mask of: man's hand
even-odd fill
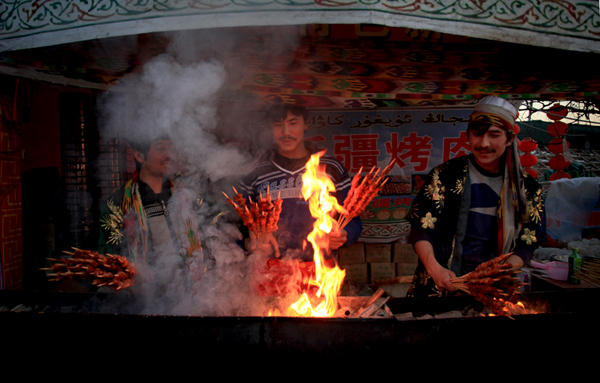
[[[250,232],[250,237],[245,239],[244,244],[247,251],[253,252],[257,250],[257,249],[265,253],[269,254],[274,251],[276,259],[280,257],[279,247],[277,242],[275,238],[271,232],[269,232],[263,242],[257,240],[257,239],[253,231]]]
[[[436,265],[431,265],[431,270],[427,270],[429,274],[433,279],[436,285],[440,290],[455,291],[456,289],[450,280],[456,277],[455,273],[448,269],[443,267],[436,262]]]
[[[522,258],[515,254],[512,255],[505,261],[513,265],[512,266],[511,271],[517,271],[521,269],[524,265]]]
[[[435,283],[440,290],[455,291],[456,289],[449,279],[456,277],[455,273],[448,269],[441,266],[435,258],[432,245],[427,241],[420,241],[415,244],[414,249],[417,254],[424,265],[428,273],[433,279]]]
[[[332,231],[328,234],[329,238],[329,248],[332,250],[336,250],[345,244],[347,240],[347,233],[346,231],[342,229],[341,231]]]

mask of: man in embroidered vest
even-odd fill
[[[192,256],[200,257],[201,251],[197,225],[192,206],[193,196],[173,176],[176,170],[172,150],[172,142],[167,136],[144,143],[137,142],[131,144],[138,169],[127,183],[104,203],[101,208],[100,223],[101,232],[98,252],[125,255],[137,264],[155,265],[160,254],[180,254],[183,260],[191,260]]]
[[[411,242],[420,259],[408,296],[434,296],[443,291],[455,291],[451,278],[465,274],[473,270],[480,264],[497,256],[513,252],[508,260],[516,270],[528,263],[535,248],[545,237],[541,191],[537,181],[522,171],[519,160],[514,127],[517,110],[511,103],[499,97],[487,96],[480,101],[471,114],[467,132],[471,151],[470,155],[452,159],[434,168],[414,201],[408,218],[411,223]]]
[[[305,166],[311,155],[319,151],[313,143],[304,140],[304,135],[308,125],[308,111],[304,107],[285,104],[275,104],[268,109],[265,116],[270,128],[275,145],[262,156],[258,163],[242,181],[241,190],[245,197],[250,197],[255,201],[260,194],[265,195],[269,189],[273,199],[280,195],[283,201],[282,208],[277,230],[271,240],[272,253],[276,257],[306,261],[313,261],[313,252],[310,244],[306,241],[306,237],[312,230],[315,219],[311,216],[308,204],[301,195],[302,176],[305,171]],[[335,196],[341,205],[350,190],[351,181],[346,170],[339,161],[331,157],[323,156],[320,160],[320,164],[324,165],[336,188]],[[357,241],[362,231],[362,221],[358,217],[352,220],[342,231],[332,231],[329,235],[329,248],[335,250],[344,245],[350,245]],[[258,246],[257,242],[252,235],[244,241],[246,249],[252,251]]]

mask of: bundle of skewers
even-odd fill
[[[392,160],[384,170],[380,172],[381,169],[373,167],[369,173],[360,181],[362,166],[359,171],[352,179],[351,188],[343,205],[347,212],[340,215],[338,219],[338,227],[340,231],[355,217],[360,215],[371,202],[379,193],[387,181],[386,177],[394,166],[395,160]]]
[[[515,293],[517,293],[521,283],[515,276],[516,273],[510,269],[514,266],[506,261],[512,253],[510,253],[495,258],[479,265],[476,269],[469,273],[457,278],[452,278],[451,281],[456,288],[470,294],[477,300],[482,303],[496,314],[510,317],[507,306],[511,305],[509,301]]]
[[[136,272],[134,266],[125,258],[121,256],[107,254],[103,255],[95,252],[73,248],[75,252],[63,252],[71,256],[70,258],[46,258],[53,263],[49,268],[40,269],[55,272],[47,275],[56,278],[50,281],[59,281],[65,279],[69,279],[84,280],[88,278],[93,278],[92,284],[99,286],[110,286],[116,291],[126,288],[132,285],[132,279]]]
[[[597,287],[600,287],[600,259],[594,258],[589,258],[582,262],[580,270],[575,270],[573,276],[581,280],[585,281]]]
[[[276,200],[272,201],[269,188],[265,196],[261,194],[257,201],[252,201],[251,197],[247,202],[243,195],[233,188],[235,195],[233,201],[224,191],[223,193],[230,204],[231,204],[250,231],[253,232],[256,238],[263,243],[267,241],[267,234],[274,232],[278,229],[277,225],[282,208],[282,200],[279,194]]]

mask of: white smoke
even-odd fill
[[[249,279],[251,264],[238,242],[242,238],[237,226],[237,214],[231,210],[221,193],[237,185],[256,155],[270,145],[269,132],[252,116],[256,116],[255,105],[219,105],[220,93],[225,82],[243,77],[243,72],[237,63],[219,61],[217,51],[231,52],[238,48],[234,39],[216,39],[217,33],[207,35],[200,41],[194,32],[182,32],[169,36],[172,42],[164,53],[148,61],[142,68],[122,79],[121,84],[105,94],[98,104],[101,117],[100,133],[103,139],[119,138],[127,142],[148,141],[161,137],[169,137],[185,169],[182,182],[186,187],[183,198],[189,202],[185,213],[194,215],[203,241],[203,250],[190,259],[185,259],[178,253],[167,247],[154,249],[158,257],[153,265],[139,265],[134,286],[113,296],[118,312],[152,314],[199,315],[266,315],[266,308],[252,290]],[[284,47],[291,47],[289,40]]]

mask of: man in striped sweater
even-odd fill
[[[276,257],[306,261],[312,261],[313,251],[306,238],[312,230],[315,219],[311,216],[308,204],[301,195],[302,176],[305,171],[305,166],[311,155],[319,151],[313,143],[304,140],[304,135],[308,125],[308,113],[305,107],[283,104],[275,104],[266,111],[266,119],[270,127],[275,145],[265,153],[247,176],[242,180],[241,187],[243,195],[256,200],[261,193],[265,195],[269,189],[273,200],[280,194],[283,204],[277,230],[270,239],[270,246],[273,250],[272,254]],[[346,170],[340,162],[333,157],[323,156],[320,161],[336,187],[335,196],[341,205],[351,188],[351,181]],[[362,223],[359,217],[352,220],[342,231],[332,231],[329,235],[329,248],[333,251],[342,246],[349,246],[359,239],[362,229]],[[251,252],[259,245],[251,233],[245,240],[245,248]]]

